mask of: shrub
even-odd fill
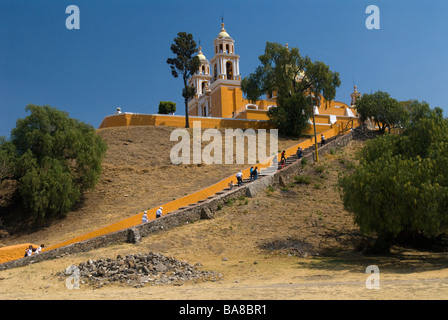
[[[94,188],[101,173],[101,163],[107,148],[106,144],[93,127],[77,120],[68,117],[67,113],[58,110],[49,106],[42,106],[28,105],[26,109],[32,113],[25,118],[17,120],[17,126],[11,131],[11,141],[0,145],[2,149],[9,144],[14,146],[14,155],[11,161],[14,165],[14,178],[20,182],[19,191],[20,201],[26,212],[31,214],[37,222],[42,222],[47,219],[65,215],[75,204],[79,202],[84,191]]]
[[[345,209],[353,213],[355,222],[365,234],[377,236],[373,250],[382,251],[387,251],[394,240],[402,236],[410,235],[417,236],[436,237],[448,233],[448,223],[446,211],[448,200],[448,120],[442,117],[440,110],[429,111],[429,107],[415,105],[425,113],[417,118],[411,114],[412,121],[400,135],[386,135],[370,140],[362,150],[360,157],[360,164],[340,179],[340,186],[343,191],[343,201]]]
[[[304,184],[310,184],[312,179],[310,176],[304,175],[300,175],[302,176],[295,176],[294,179],[297,183]]]
[[[175,112],[176,110],[176,103],[169,101],[160,101],[158,109],[158,113],[161,114],[170,114]]]

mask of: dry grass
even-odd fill
[[[176,128],[169,127],[137,126],[111,128],[99,130],[99,134],[107,141],[109,148],[103,162],[103,172],[95,189],[86,193],[83,203],[63,220],[53,222],[50,226],[36,232],[12,236],[2,240],[2,244],[6,246],[22,243],[45,243],[47,247],[54,244],[114,223],[148,209],[198,191],[234,174],[239,170],[248,168],[246,153],[246,164],[203,165],[189,164],[174,165],[170,161],[170,150],[178,141],[170,141],[171,132]],[[279,150],[298,144],[300,140],[286,139],[279,139]],[[202,142],[203,147],[210,142]]]
[[[362,237],[350,214],[344,210],[336,185],[338,176],[350,168],[354,153],[359,149],[361,142],[353,141],[342,151],[322,158],[319,164],[305,166],[299,176],[308,176],[307,183],[293,183],[285,187],[268,188],[253,198],[241,198],[229,203],[216,213],[214,219],[200,221],[146,237],[139,245],[123,244],[68,256],[17,269],[7,270],[0,273],[0,298],[8,299],[240,299],[448,299],[447,255],[394,248],[392,255],[377,257],[365,257],[355,250],[356,243]],[[68,290],[65,286],[65,279],[55,275],[68,266],[89,260],[149,251],[157,252],[193,263],[201,262],[204,270],[214,270],[223,274],[223,281],[202,283],[187,283],[181,286],[166,286],[135,288],[118,285],[94,289],[83,283],[80,290]],[[365,282],[367,278],[365,271],[368,265],[378,265],[381,273],[380,290],[366,290]],[[137,197],[138,193],[129,185],[130,192]]]

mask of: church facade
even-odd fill
[[[264,112],[260,113],[259,120],[267,120],[266,111],[271,107],[276,107],[275,99],[270,99],[259,101],[253,104],[243,97],[243,93],[241,89],[241,77],[239,65],[239,55],[236,54],[235,46],[235,42],[226,31],[223,23],[221,30],[214,42],[214,57],[209,61],[204,55],[200,46],[198,56],[200,58],[201,64],[198,72],[189,79],[189,85],[194,87],[196,91],[195,97],[189,101],[189,115],[194,116],[228,118],[246,118],[245,114],[247,110],[259,110]]]
[[[209,61],[204,54],[200,46],[198,56],[201,62],[200,68],[189,80],[189,85],[195,88],[197,94],[189,101],[188,108],[188,112],[190,116],[225,118],[247,119],[252,120],[268,120],[267,111],[271,108],[277,107],[276,100],[276,96],[266,95],[265,99],[252,103],[248,100],[244,98],[241,88],[241,78],[239,63],[239,55],[236,54],[236,48],[234,39],[225,30],[224,23],[222,23],[221,30],[217,37],[213,42],[213,51],[214,55]],[[360,95],[355,86],[355,91],[352,95],[351,106],[339,101],[332,101],[328,104],[324,101],[321,102],[324,107],[315,108],[315,114],[329,114],[337,116],[354,116],[353,104]]]

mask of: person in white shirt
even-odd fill
[[[242,173],[240,170],[236,175],[237,180],[238,182],[238,186],[241,186],[243,182],[242,177]]]
[[[42,244],[35,250],[34,254],[42,253],[41,252],[44,246],[44,244]]]
[[[144,213],[142,217],[142,223],[145,223],[149,221],[147,215],[147,211],[144,211]]]
[[[26,257],[31,256],[33,253],[33,248],[31,244],[26,251],[25,256]]]
[[[325,138],[323,134],[321,134],[321,147],[323,144],[324,146],[326,142]]]
[[[162,212],[163,208],[161,206],[156,212],[156,218],[160,218],[163,214]]]

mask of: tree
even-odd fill
[[[159,114],[171,114],[175,112],[176,110],[176,103],[169,101],[160,101],[158,111]]]
[[[415,120],[408,124],[401,135],[385,135],[367,142],[360,155],[360,164],[350,173],[341,178],[340,182],[343,192],[344,207],[354,214],[354,219],[364,233],[376,235],[376,239],[373,249],[380,252],[387,251],[394,240],[409,236],[423,238],[442,236],[448,229],[448,120],[443,118],[439,109],[429,112],[420,112],[426,108],[424,104],[414,102],[415,112],[409,116]]]
[[[11,133],[11,141],[3,143],[1,149],[8,150],[9,162],[13,164],[14,177],[19,183],[18,191],[23,205],[27,212],[31,213],[37,222],[42,222],[47,219],[65,215],[80,199],[85,190],[93,188],[97,182],[101,172],[101,165],[107,146],[92,126],[68,117],[67,113],[48,106],[27,105],[26,110],[30,111],[30,115],[23,119],[19,119],[16,126]]]
[[[14,168],[16,164],[15,147],[11,142],[7,141],[5,137],[0,137],[0,209],[10,207],[12,204],[17,191],[17,186],[18,184],[16,180],[14,180]],[[1,227],[1,218],[0,220],[0,229]]]
[[[408,113],[406,111],[405,107],[387,93],[382,91],[378,91],[372,94],[364,94],[361,98],[356,101],[355,106],[361,121],[365,121],[372,118],[378,127],[381,134],[385,133],[386,128],[390,129],[397,125],[403,125],[407,120]]]
[[[184,85],[182,93],[185,104],[185,108],[186,128],[189,128],[188,106],[188,102],[195,94],[195,88],[188,85],[188,79],[196,72],[197,72],[200,66],[200,59],[196,56],[192,56],[198,51],[196,43],[191,34],[184,32],[179,32],[177,37],[174,39],[174,43],[171,46],[171,50],[175,57],[176,58],[168,58],[167,62],[170,66],[172,74],[175,78],[178,78],[180,73]]]
[[[408,127],[412,125],[421,119],[426,118],[443,118],[443,110],[438,107],[431,109],[428,103],[424,101],[421,102],[417,100],[411,100],[407,101],[399,102],[403,106],[407,113],[406,122],[402,123],[404,127]]]
[[[308,119],[313,115],[313,105],[320,105],[322,97],[328,102],[334,99],[336,94],[336,89],[340,84],[339,73],[331,71],[327,65],[319,61],[314,62],[308,57],[301,57],[298,48],[291,48],[275,43],[267,42],[264,54],[259,57],[261,64],[256,70],[242,81],[242,89],[248,99],[255,102],[265,92],[276,92],[278,108],[271,108],[268,114],[274,125],[284,134],[298,136],[307,125]]]

